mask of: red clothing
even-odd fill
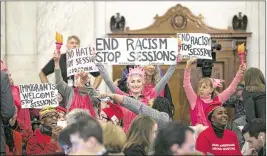
[[[96,118],[95,110],[94,109],[93,104],[88,94],[84,96],[83,96],[79,93],[77,88],[74,88],[74,94],[71,105],[69,109],[70,112],[72,109],[79,108],[84,109],[88,109],[92,117]]]
[[[23,142],[27,142],[26,141],[31,133],[32,135],[32,129],[31,124],[30,113],[29,109],[21,108],[21,104],[20,95],[19,87],[14,85],[11,86],[13,98],[14,100],[14,104],[17,106],[18,110],[17,116],[18,128],[17,130],[20,132],[23,140]]]
[[[156,86],[155,84],[145,84],[143,89],[142,92],[144,96],[145,96],[150,93],[150,91],[154,89]],[[164,89],[163,89],[158,96],[164,97]]]
[[[41,133],[41,132],[39,128],[37,128],[34,133],[29,139],[27,143],[26,150],[26,154],[29,155],[42,155],[53,154],[61,151],[59,147],[57,142],[52,142],[51,140],[51,136],[46,135]]]
[[[197,119],[192,120],[192,125],[194,125],[199,121],[205,126],[209,126],[208,122],[204,120],[206,119],[204,112],[205,109],[201,106],[201,102],[199,102],[198,96],[193,89],[193,88],[190,81],[190,75],[191,69],[185,69],[184,74],[183,86],[188,100],[189,101],[191,110],[196,110],[195,114],[191,114],[191,116],[196,116]],[[222,104],[229,99],[232,94],[234,93],[237,86],[240,81],[242,76],[243,76],[242,72],[240,72],[238,71],[235,77],[229,86],[221,93],[217,95],[218,99],[217,101],[221,102]],[[213,102],[214,99],[210,98],[212,97],[210,96],[202,98],[201,99],[202,102],[207,104]],[[198,107],[197,109],[194,107]],[[201,112],[198,111],[200,110]]]
[[[198,124],[201,124],[205,126],[211,126],[210,122],[205,115],[202,115],[210,103],[213,103],[214,101],[218,101],[218,96],[215,97],[211,102],[207,103],[198,96],[197,99],[197,103],[195,107],[194,108],[193,110],[191,107],[190,112],[191,125],[194,126]]]
[[[196,148],[197,150],[203,152],[205,155],[208,152],[214,155],[242,155],[241,152],[239,145],[238,139],[235,133],[231,131],[226,129],[224,130],[224,134],[222,138],[218,138],[215,134],[215,133],[212,127],[208,127],[207,129],[202,132],[201,132],[196,141]]]
[[[6,144],[6,155],[22,155],[22,138],[20,134],[20,133],[14,130],[13,129],[13,133],[14,145],[15,147],[12,152],[10,151],[8,146]]]

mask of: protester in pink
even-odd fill
[[[203,78],[199,81],[198,86],[198,93],[196,94],[193,89],[190,80],[190,74],[192,65],[196,62],[196,58],[194,58],[187,61],[186,70],[185,68],[183,86],[188,100],[190,104],[190,111],[191,123],[194,127],[197,124],[201,124],[205,126],[210,126],[210,123],[204,113],[204,111],[207,107],[208,105],[214,101],[218,101],[222,103],[223,104],[235,91],[235,89],[240,81],[243,74],[246,69],[246,64],[241,64],[237,73],[234,79],[231,83],[228,88],[227,88],[221,93],[217,95],[215,95],[215,89],[218,87],[222,87],[220,83],[221,82],[223,81],[220,80],[208,78]]]
[[[59,64],[60,56],[55,50],[53,59],[55,63],[55,76],[56,80],[57,88],[59,92],[63,97],[65,102],[66,102],[66,108],[68,112],[75,108],[88,109],[92,117],[96,118],[97,116],[97,110],[99,102],[99,101],[94,100],[94,97],[98,95],[98,94],[90,84],[90,79],[87,72],[81,72],[75,75],[75,83],[74,88],[70,86],[65,82],[63,80],[61,73],[60,65]]]
[[[21,109],[22,107],[21,103],[20,96],[19,86],[14,85],[14,82],[11,76],[10,72],[9,72],[7,67],[1,59],[1,71],[8,73],[9,77],[9,79],[11,86],[12,93],[14,101],[14,103],[19,109],[19,111],[17,113],[17,118],[18,126],[16,130],[21,134],[23,142],[25,143],[27,140],[29,136],[32,132],[30,116],[30,110],[25,108]]]
[[[116,86],[113,81],[109,78],[108,73],[103,64],[99,63],[95,65],[97,66],[102,77],[113,94],[114,93],[127,96],[128,96],[140,101],[145,104],[148,104],[149,100],[150,100],[158,96],[169,80],[174,72],[176,68],[176,63],[175,65],[171,65],[168,70],[164,76],[160,81],[150,92],[146,92],[146,94],[143,93],[143,89],[145,84],[145,73],[144,68],[140,67],[132,68],[129,69],[129,72],[127,76],[127,86],[129,90],[129,94],[123,92],[117,87]],[[121,108],[124,114],[123,118],[124,126],[123,128],[126,133],[128,130],[133,119],[135,118],[136,114],[126,108],[122,107]],[[181,62],[181,59],[180,54],[177,59],[177,63]]]

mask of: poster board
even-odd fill
[[[51,84],[45,83],[43,84],[27,84],[19,85],[20,96],[22,108],[32,108],[41,109],[48,106],[56,107],[59,105],[58,100],[58,92],[56,88],[56,84]]]

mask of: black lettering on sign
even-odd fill
[[[131,45],[131,50],[134,50],[134,45],[133,47],[134,40],[130,38],[128,38],[127,37],[126,42],[127,51],[130,51],[130,47]]]
[[[98,51],[102,51],[102,50],[104,51],[115,50],[119,47],[119,43],[117,39],[113,38],[97,38],[96,41],[96,50]]]
[[[133,51],[132,50],[129,54],[130,58],[127,58],[127,61],[132,62],[136,61],[135,60],[135,52]]]
[[[166,49],[167,49],[168,45],[167,44],[167,39],[165,38],[166,39],[161,39],[160,37],[159,41],[160,49],[163,49],[161,48]],[[163,48],[163,47],[164,47],[165,48]]]
[[[74,51],[72,50],[68,50],[66,53],[66,58],[67,60],[74,57]]]

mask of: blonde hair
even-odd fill
[[[67,40],[68,41],[72,40],[70,39],[75,39],[78,43],[80,46],[80,41],[79,37],[75,36],[77,35],[71,35],[73,36],[69,36]]]
[[[138,115],[133,121],[127,133],[127,141],[124,147],[124,149],[126,149],[130,147],[130,146],[134,144],[139,145],[143,145],[146,153],[148,153],[151,148],[151,146],[152,142],[150,142],[152,135],[152,130],[156,123],[154,119],[153,120],[150,116],[144,115]]]
[[[160,71],[160,67],[157,65],[156,64],[154,74],[152,76],[152,81],[151,82],[155,85],[160,82],[161,78]],[[144,65],[143,67],[145,67]]]
[[[113,124],[110,122],[106,123],[104,123],[101,125],[103,130],[103,140],[104,146],[108,149],[106,150],[111,151],[115,153],[119,153],[122,152],[123,147],[126,141],[126,135],[121,127],[118,126]]]
[[[214,91],[211,93],[211,98],[213,98],[218,94],[218,90],[217,92],[216,88],[213,88],[213,84],[210,78],[204,77],[205,78],[201,78],[199,81],[198,86],[198,95],[199,93],[199,89],[203,83],[208,86],[212,88],[211,89]]]
[[[253,68],[249,68],[245,73],[244,77],[245,87],[248,92],[265,92],[265,79],[263,74],[261,70],[257,68],[251,67]]]

